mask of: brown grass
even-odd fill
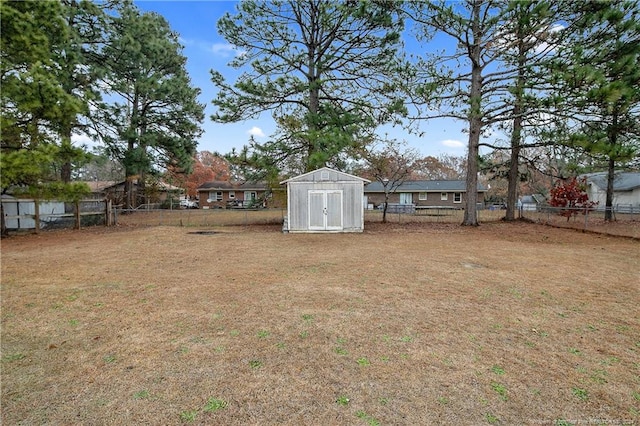
[[[277,224],[248,227],[205,228],[213,235],[193,234],[197,227],[100,228],[13,237],[2,241],[2,424],[8,424],[288,424],[551,424],[562,419],[577,424],[634,424],[640,419],[640,245],[637,241],[528,224],[491,223],[471,229],[452,224],[369,224],[362,235],[282,235]],[[213,411],[204,409],[211,398],[226,401],[226,407]]]

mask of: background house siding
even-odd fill
[[[417,206],[432,207],[442,207],[463,208],[466,201],[466,192],[459,192],[461,195],[461,202],[454,202],[454,192],[447,192],[447,200],[441,200],[441,192],[427,192],[427,200],[420,200],[418,191],[412,194],[412,204]],[[365,193],[368,203],[377,206],[384,203],[384,193]],[[397,192],[389,195],[389,203],[400,203],[400,193]],[[478,203],[484,203],[484,192],[478,192]]]
[[[630,191],[614,191],[613,198],[613,205],[619,205],[617,204],[640,206],[640,187]],[[598,207],[604,207],[606,204],[606,189],[600,189],[596,184],[589,184],[587,192],[589,200],[598,202]]]

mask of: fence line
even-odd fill
[[[635,206],[628,204],[617,205],[607,208],[603,207],[595,208],[566,207],[539,206],[534,210],[520,209],[519,212],[520,217],[538,220],[544,219],[549,222],[555,222],[559,218],[568,221],[576,221],[579,217],[583,217],[585,222],[585,226],[588,226],[590,220],[604,220],[606,212],[611,212],[614,220],[633,220],[640,219],[640,206]]]
[[[118,209],[116,215],[117,223],[121,225],[164,226],[200,226],[204,227],[217,226],[239,226],[270,224],[282,224],[287,213],[286,208],[268,209],[198,209],[178,210],[146,209],[128,210]],[[401,210],[393,212],[387,212],[387,221],[397,223],[423,222],[428,223],[462,223],[464,210],[447,208],[418,209],[412,214]],[[504,211],[482,210],[478,212],[480,221],[498,221],[504,216]],[[365,221],[382,222],[382,210],[365,210]]]
[[[615,205],[609,209],[603,207],[590,209],[580,208],[571,208],[544,206],[540,206],[535,210],[519,209],[519,217],[536,222],[559,227],[563,227],[600,232],[615,235],[622,235],[640,238],[640,206],[626,205]],[[605,214],[609,210],[613,217],[613,222],[607,222],[605,219]]]
[[[204,227],[217,226],[242,226],[272,224],[282,224],[286,213],[286,209],[176,209],[172,210],[164,209],[148,209],[138,210],[116,209],[115,214],[116,224],[125,225],[171,226],[184,226],[189,227],[200,226]]]
[[[103,200],[83,200],[77,203],[65,203],[57,201],[42,201],[19,199],[4,199],[2,202],[4,222],[8,230],[25,229],[32,230],[70,228],[76,228],[95,225],[173,226],[204,227],[218,226],[281,225],[287,213],[285,209],[154,209],[146,205],[144,209],[128,210],[111,207],[110,202]],[[626,205],[617,205],[613,207],[614,223],[604,223],[605,208],[587,210],[542,206],[535,210],[519,209],[519,217],[540,223],[556,226],[598,231],[610,234],[640,237],[640,206]],[[413,212],[401,210],[387,212],[387,221],[394,223],[462,223],[465,210],[446,208],[417,209]],[[505,210],[479,209],[478,218],[480,223],[501,220],[504,216]],[[365,222],[382,222],[382,210],[365,210]],[[564,218],[561,213],[568,214],[568,212],[576,213]]]
[[[24,230],[32,230],[36,232],[45,229],[57,229],[70,228],[79,229],[85,226],[94,226],[99,225],[108,226],[114,224],[110,200],[88,199],[75,202],[68,202],[56,200],[16,199],[2,199],[2,214],[3,226],[7,231]]]

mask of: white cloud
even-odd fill
[[[441,145],[451,148],[464,148],[465,144],[463,142],[456,140],[451,139],[447,139],[440,142]]]
[[[565,29],[565,26],[561,24],[557,23],[559,24],[553,24],[549,29],[550,32],[555,33],[561,31]]]
[[[251,136],[258,137],[265,137],[265,135],[262,129],[256,126],[255,126],[246,132],[246,133]]]
[[[181,36],[178,37],[178,42],[184,46],[194,45],[194,40],[184,38]]]
[[[91,150],[93,148],[100,145],[96,142],[86,134],[74,134],[71,136],[71,140],[73,145],[78,147],[80,146],[84,146]]]
[[[214,54],[225,57],[236,56],[242,56],[245,52],[239,49],[233,45],[228,43],[215,43],[211,46],[211,50]]]
[[[537,54],[543,53],[547,53],[554,50],[556,46],[552,46],[542,39],[539,44],[536,46],[535,50]],[[551,25],[543,36],[547,36],[555,37],[557,33],[565,29],[564,25],[559,24]]]

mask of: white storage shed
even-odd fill
[[[282,231],[294,233],[347,232],[362,232],[364,228],[364,184],[371,181],[325,167],[317,170],[300,175],[281,182],[287,186],[287,217]]]

